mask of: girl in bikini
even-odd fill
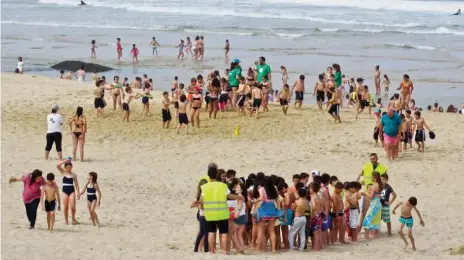
[[[263,112],[269,112],[268,106],[269,98],[268,93],[271,88],[270,82],[268,82],[268,77],[266,74],[263,78],[262,85],[262,91],[263,95],[262,102]]]
[[[75,218],[76,208],[76,190],[77,192],[77,199],[80,199],[78,179],[76,174],[71,171],[73,166],[71,162],[71,157],[66,160],[62,161],[57,164],[57,168],[59,172],[63,175],[63,184],[62,182],[63,188],[62,187],[63,195],[63,203],[64,207],[63,209],[65,220],[66,225],[68,225],[69,207],[71,208],[72,220],[72,225],[79,224]],[[64,164],[64,168],[62,167]]]
[[[113,88],[111,92],[113,101],[113,109],[116,110],[116,103],[120,109],[121,107],[121,102],[122,96],[121,98],[122,93],[121,89],[122,87],[120,83],[119,82],[119,78],[118,76],[114,76],[114,83],[110,86]]]
[[[201,107],[203,101],[203,97],[200,93],[199,88],[195,88],[194,90],[194,94],[192,96],[191,106],[190,119],[191,122],[193,127],[195,127],[195,121],[198,128],[200,127],[200,119],[199,119]]]
[[[70,133],[72,137],[73,147],[73,160],[76,160],[76,155],[77,149],[79,146],[80,154],[80,158],[83,163],[84,152],[85,136],[87,129],[86,119],[84,115],[83,114],[83,108],[81,107],[77,107],[77,109],[76,113],[73,117],[69,123],[69,127]]]
[[[252,68],[249,68],[248,71],[247,75],[246,82],[247,85],[251,86],[255,83],[256,79],[255,74]]]
[[[97,183],[97,179],[98,175],[94,172],[90,172],[87,179],[88,181],[86,185],[82,190],[80,194],[81,197],[86,191],[87,193],[87,204],[91,220],[92,220],[94,226],[98,225],[99,228],[101,226],[100,225],[97,214],[96,214],[95,210],[98,205],[99,208],[101,201],[101,192]]]
[[[402,99],[403,103],[403,107],[401,108],[408,109],[408,105],[414,88],[413,85],[412,81],[410,80],[409,75],[405,74],[404,76],[403,74],[403,80],[400,84],[400,86],[397,90],[401,90]]]

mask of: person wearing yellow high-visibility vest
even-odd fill
[[[370,156],[370,162],[363,165],[363,168],[361,172],[357,177],[357,181],[359,182],[361,177],[363,177],[362,183],[365,187],[366,192],[367,190],[367,186],[372,183],[372,173],[375,171],[380,173],[380,175],[387,173],[387,167],[384,165],[379,163],[378,161],[378,157],[376,153],[371,153]]]
[[[228,225],[229,221],[229,211],[227,201],[228,199],[233,200],[238,200],[242,198],[237,195],[231,194],[226,184],[216,181],[218,169],[216,164],[210,164],[208,167],[208,172],[209,182],[201,186],[201,195],[199,203],[203,205],[204,215],[207,222],[207,226],[209,250],[213,254],[216,242],[216,230],[219,228],[220,238],[226,254],[229,254],[230,250],[230,244],[228,241],[228,233],[229,229]]]

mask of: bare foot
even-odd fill
[[[405,248],[404,246],[403,250],[408,249],[406,248],[410,245],[406,242],[405,243]]]
[[[73,220],[72,222],[72,226],[73,225],[81,224],[76,220]]]
[[[417,250],[416,247],[412,247],[412,250],[416,251]]]

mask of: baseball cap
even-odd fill
[[[312,175],[316,176],[320,176],[320,171],[316,169],[317,170],[314,170],[312,171]]]
[[[56,104],[53,104],[52,106],[52,110],[58,110],[59,108],[60,107]]]
[[[238,63],[242,62],[240,60],[236,58],[236,59],[233,60],[233,62]]]

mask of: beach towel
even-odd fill
[[[366,215],[363,222],[363,229],[372,230],[380,230],[381,218],[381,214],[382,206],[380,200],[380,198],[376,197],[374,197],[370,202],[369,207],[366,213]]]
[[[261,204],[261,205],[257,210],[255,214],[255,218],[258,223],[261,219],[268,220],[274,220],[277,218],[283,220],[283,211],[279,211],[276,206],[274,201],[266,201]]]

